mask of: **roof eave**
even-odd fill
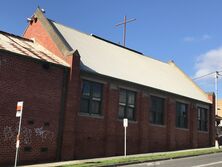
[[[202,90],[192,79],[179,68],[173,61],[169,61],[168,64],[171,65],[176,68],[179,72],[183,74],[185,78],[186,78],[196,87],[194,88],[198,88],[196,89],[207,98],[208,94],[207,96],[207,93]],[[209,100],[208,99],[209,103],[213,103]]]
[[[200,99],[183,95],[168,91],[152,87],[138,83],[122,79],[113,77],[111,76],[106,75],[95,72],[89,69],[90,70],[81,69],[80,67],[80,72],[83,73],[89,74],[90,75],[94,75],[100,77],[109,78],[113,80],[119,81],[131,84],[134,84],[144,88],[148,88],[153,89],[170,94],[182,97],[194,100],[200,102],[208,104],[212,104],[212,101],[211,101],[207,99],[203,100],[205,99]]]

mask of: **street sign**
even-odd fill
[[[128,119],[124,118],[123,121],[123,125],[124,127],[128,127]]]
[[[19,148],[20,142],[20,140],[17,140],[16,143],[16,148]]]
[[[18,103],[17,101],[16,115],[16,117],[21,117],[23,108],[23,101],[19,101]]]

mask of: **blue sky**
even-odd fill
[[[137,20],[127,25],[127,31],[126,46],[139,51],[153,58],[166,62],[172,60],[187,74],[191,77],[200,76],[213,71],[222,70],[222,9],[222,0],[131,0],[65,0],[61,1],[45,0],[8,0],[6,1],[1,1],[0,14],[0,30],[10,32],[15,34],[22,35],[27,25],[26,17],[31,17],[38,5],[46,10],[46,16],[51,19],[63,24],[87,33],[92,33],[117,43],[122,43],[122,27],[115,27],[115,25],[123,20],[124,14],[129,18],[135,18]],[[207,91],[214,91],[213,78],[206,78],[198,80],[198,84]],[[222,91],[222,80],[219,80],[219,92]]]

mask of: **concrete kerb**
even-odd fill
[[[48,167],[54,167],[66,165],[73,165],[82,163],[91,162],[101,161],[115,159],[124,158],[124,156],[112,156],[114,157],[97,158],[90,159],[78,160],[67,161],[57,162],[48,163],[42,164],[28,165],[18,166],[21,167],[43,167],[41,166]],[[163,152],[149,153],[141,154],[127,155],[127,158],[134,157],[139,157],[152,155],[165,154],[176,153],[185,152],[194,151],[205,150],[217,148],[218,147],[210,147],[206,148],[190,149],[175,151]]]

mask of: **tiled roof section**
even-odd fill
[[[34,42],[31,40],[18,36],[4,32],[0,31],[0,49],[3,49],[12,52],[24,55],[24,56],[31,57],[35,59],[38,59],[56,64],[57,64],[69,67],[68,63],[58,57],[52,53],[36,42]]]

